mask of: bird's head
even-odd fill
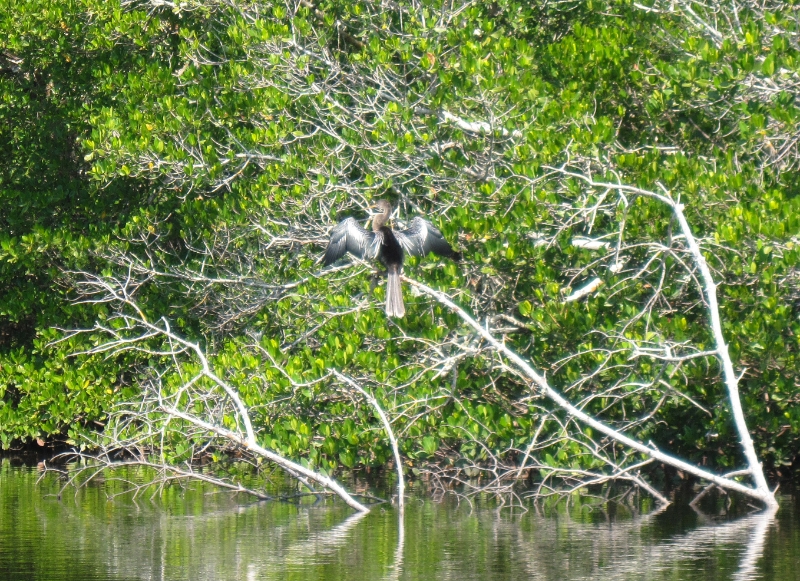
[[[390,216],[392,212],[392,206],[389,201],[384,199],[380,199],[373,203],[370,207],[371,209],[376,210],[375,215],[383,215]]]

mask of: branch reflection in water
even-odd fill
[[[776,508],[752,514],[724,524],[709,523],[684,534],[671,537],[660,543],[649,545],[642,543],[632,551],[623,551],[617,554],[605,565],[594,570],[590,576],[581,578],[611,581],[632,579],[646,571],[655,578],[667,578],[676,568],[676,563],[699,561],[720,550],[733,551],[744,548],[737,571],[731,578],[732,581],[754,581],[761,578],[757,566],[763,554],[769,527],[775,522]],[[627,537],[656,514],[643,516],[638,524],[632,528],[617,525],[610,527],[607,533],[612,539],[615,535],[615,529]],[[702,520],[712,520],[700,514]]]
[[[392,565],[389,571],[385,577],[386,581],[395,581],[399,580],[403,570],[403,557],[405,538],[405,511],[403,507],[398,510],[397,521],[398,533],[397,542]]]
[[[336,553],[345,547],[348,543],[353,541],[353,530],[366,514],[362,512],[352,514],[342,522],[331,529],[314,532],[305,540],[294,543],[287,548],[283,560],[288,566],[302,566],[308,563],[309,557],[313,555],[315,560],[323,560],[327,557]]]
[[[758,579],[759,575],[757,569],[757,564],[763,555],[768,531],[771,525],[775,524],[776,508],[772,508],[760,513],[753,515],[742,520],[751,521],[746,524],[752,527],[749,543],[740,563],[739,569],[732,581],[747,581]]]

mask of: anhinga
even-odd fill
[[[393,231],[387,224],[392,212],[392,205],[386,200],[378,200],[374,207],[380,211],[373,216],[372,231],[365,230],[353,217],[344,219],[332,230],[330,240],[323,261],[325,266],[332,264],[347,252],[364,259],[378,259],[387,267],[386,314],[391,317],[404,317],[405,311],[399,277],[401,273],[405,254],[416,256],[424,256],[431,252],[444,257],[460,258],[460,254],[454,251],[438,229],[425,219],[416,216],[412,221],[409,228],[402,231]]]

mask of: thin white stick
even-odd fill
[[[167,406],[161,406],[162,411],[172,416],[183,420],[223,437],[255,454],[271,461],[290,472],[302,475],[333,491],[349,505],[356,510],[366,513],[369,509],[354,499],[344,488],[331,478],[322,475],[256,444],[234,432],[213,424],[204,421],[198,418],[174,408]]]
[[[404,510],[404,492],[405,488],[402,462],[397,441],[395,437],[388,418],[375,397],[370,393],[365,390],[356,382],[351,378],[334,369],[333,374],[339,379],[363,395],[378,413],[391,444],[397,468],[398,482],[398,507],[401,512]]]
[[[757,489],[763,496],[764,502],[770,507],[777,507],[777,502],[767,483],[746,423],[738,388],[738,378],[734,370],[728,347],[723,334],[717,297],[716,286],[706,261],[693,235],[683,212],[683,204],[673,203],[673,211],[685,236],[687,245],[699,268],[704,284],[704,290],[708,303],[710,322],[716,345],[716,352],[722,363],[724,380],[729,393],[729,397],[734,419],[740,438],[741,444]]]

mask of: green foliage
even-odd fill
[[[622,377],[629,358],[606,341],[661,284],[655,274],[618,288],[624,276],[603,272],[604,286],[584,300],[564,304],[564,288],[581,284],[575,273],[597,273],[597,253],[569,242],[591,232],[586,222],[559,229],[565,207],[587,195],[579,180],[550,181],[542,178],[568,155],[605,163],[607,182],[620,175],[630,185],[679,193],[718,279],[726,336],[739,369],[746,368],[741,387],[744,406],[761,454],[775,467],[793,462],[800,445],[798,395],[800,206],[794,149],[800,110],[793,94],[756,95],[743,89],[753,78],[779,79],[799,73],[793,1],[765,17],[785,34],[766,35],[760,15],[742,11],[743,41],[713,42],[675,15],[643,11],[628,2],[529,3],[512,0],[466,5],[445,22],[437,19],[447,2],[375,12],[374,3],[331,0],[291,11],[280,2],[259,2],[258,18],[243,4],[187,2],[179,9],[75,0],[67,3],[13,2],[0,18],[0,382],[0,439],[4,447],[42,437],[76,441],[103,422],[112,404],[135,397],[142,357],[68,357],[99,339],[83,335],[56,344],[53,328],[83,328],[107,314],[101,305],[73,305],[74,281],[65,271],[110,269],[95,253],[144,255],[165,269],[186,267],[221,276],[233,273],[237,255],[255,257],[246,274],[273,286],[305,280],[288,294],[265,294],[247,319],[221,317],[224,304],[239,306],[220,284],[201,297],[193,286],[166,278],[146,287],[140,300],[150,318],[167,316],[185,337],[202,338],[216,365],[253,408],[261,444],[324,470],[386,465],[392,454],[370,406],[319,380],[333,367],[363,380],[397,419],[403,455],[416,465],[457,456],[478,462],[529,441],[542,414],[541,403],[526,383],[499,369],[493,355],[475,350],[446,369],[426,364],[430,346],[470,341],[455,316],[424,297],[407,296],[408,315],[395,325],[382,314],[383,291],[366,277],[314,276],[326,226],[345,215],[358,215],[358,201],[391,196],[405,218],[424,210],[464,252],[465,261],[408,260],[406,272],[449,293],[483,320],[502,313],[521,323],[505,342],[547,373],[553,385],[613,425],[644,415],[664,396],[654,421],[635,427],[632,434],[709,464],[734,467],[740,461],[718,368],[710,358],[664,368],[643,360],[626,369],[633,394],[621,408],[602,390]],[[711,349],[706,314],[697,292],[681,278],[679,257],[664,253],[664,270],[675,274],[661,290],[676,310],[628,325],[622,339],[643,342],[662,338]],[[629,204],[596,216],[594,234],[609,234],[624,217],[631,265],[647,263],[650,242],[671,239],[674,227],[667,209],[652,200],[632,196]],[[546,451],[552,464],[593,469],[598,461],[576,445],[558,444]],[[216,265],[196,249],[213,247],[228,232],[239,232]],[[608,370],[589,381],[577,381],[605,360]],[[175,460],[190,454],[193,443],[177,442]],[[492,120],[479,129],[446,117],[443,111],[469,123]],[[257,349],[244,332],[259,333]],[[560,432],[551,425],[542,440]]]

